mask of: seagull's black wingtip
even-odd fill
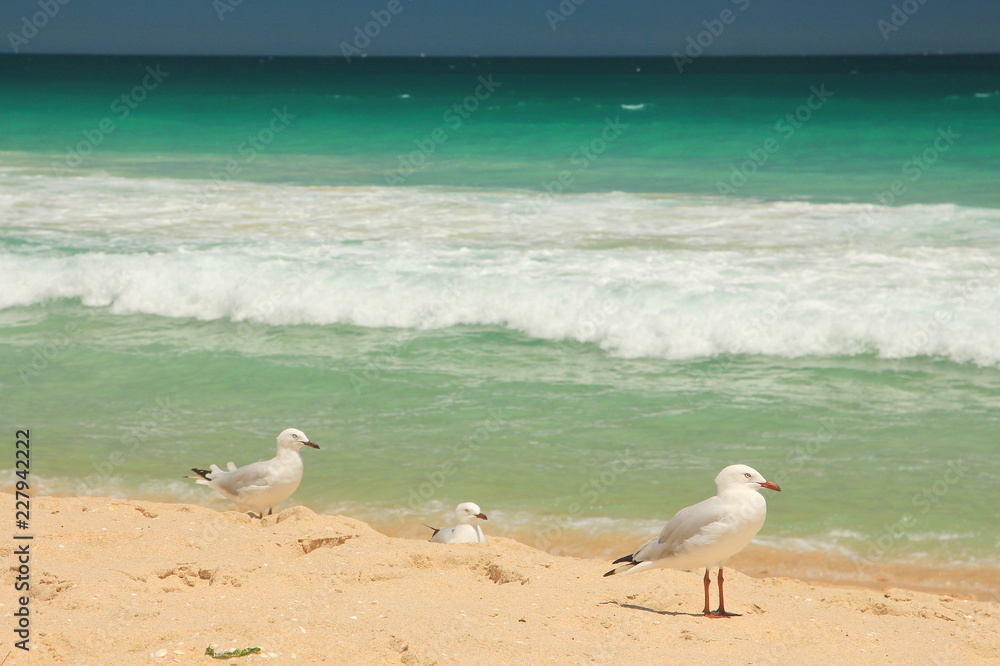
[[[208,479],[208,475],[210,474],[210,470],[204,470],[195,468],[191,468],[191,471],[195,473],[204,479]]]

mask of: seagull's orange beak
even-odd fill
[[[761,486],[762,488],[766,488],[777,491],[781,491],[780,487],[774,483],[769,481],[765,481]]]
[[[304,442],[305,447],[306,446],[313,447],[311,448],[319,449],[320,447],[315,443],[311,441],[308,441]]]
[[[484,520],[488,520],[487,516],[483,513],[478,513],[480,514],[476,514],[474,517]]]

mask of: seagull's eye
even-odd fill
[[[749,473],[745,473],[745,475],[744,476],[749,479],[752,475]]]

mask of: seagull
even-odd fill
[[[608,572],[604,576],[637,572],[659,567],[686,570],[705,568],[704,585],[705,603],[703,613],[706,617],[715,618],[740,615],[724,611],[723,566],[729,558],[743,549],[763,526],[766,515],[766,500],[756,491],[761,488],[781,491],[777,484],[768,481],[758,472],[749,466],[738,464],[726,467],[716,476],[717,495],[678,511],[662,530],[659,537],[649,541],[632,554],[621,557],[612,563],[622,565]],[[709,606],[710,571],[711,567],[718,567],[719,607],[714,613]]]
[[[447,544],[462,543],[481,543],[485,544],[487,540],[479,525],[474,523],[478,520],[488,520],[487,516],[481,512],[480,507],[471,501],[459,504],[456,508],[455,514],[458,524],[452,527],[436,528],[424,525],[433,531],[430,541]]]
[[[210,470],[192,468],[198,477],[184,477],[197,479],[196,483],[212,487],[225,497],[234,501],[240,510],[250,512],[256,510],[263,520],[263,509],[268,508],[268,516],[272,513],[273,506],[288,498],[299,487],[303,472],[303,462],[299,450],[304,446],[320,449],[299,429],[289,428],[280,433],[277,438],[277,454],[273,459],[253,463],[237,468],[232,462],[228,462],[226,472],[212,464]]]

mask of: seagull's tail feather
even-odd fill
[[[196,479],[196,483],[206,485],[211,485],[212,482],[218,475],[226,473],[217,466],[215,464],[211,465],[209,470],[194,468],[190,470],[199,476],[188,476],[184,478]],[[232,462],[228,464],[232,467]],[[231,467],[230,471],[233,471]]]
[[[432,539],[439,532],[441,528],[436,528],[423,524],[423,526],[428,528],[432,530]]]
[[[625,563],[623,565],[615,568],[605,573],[603,576],[606,577],[617,574],[627,572],[641,563],[633,560],[634,554],[629,554],[614,561],[613,564]]]

